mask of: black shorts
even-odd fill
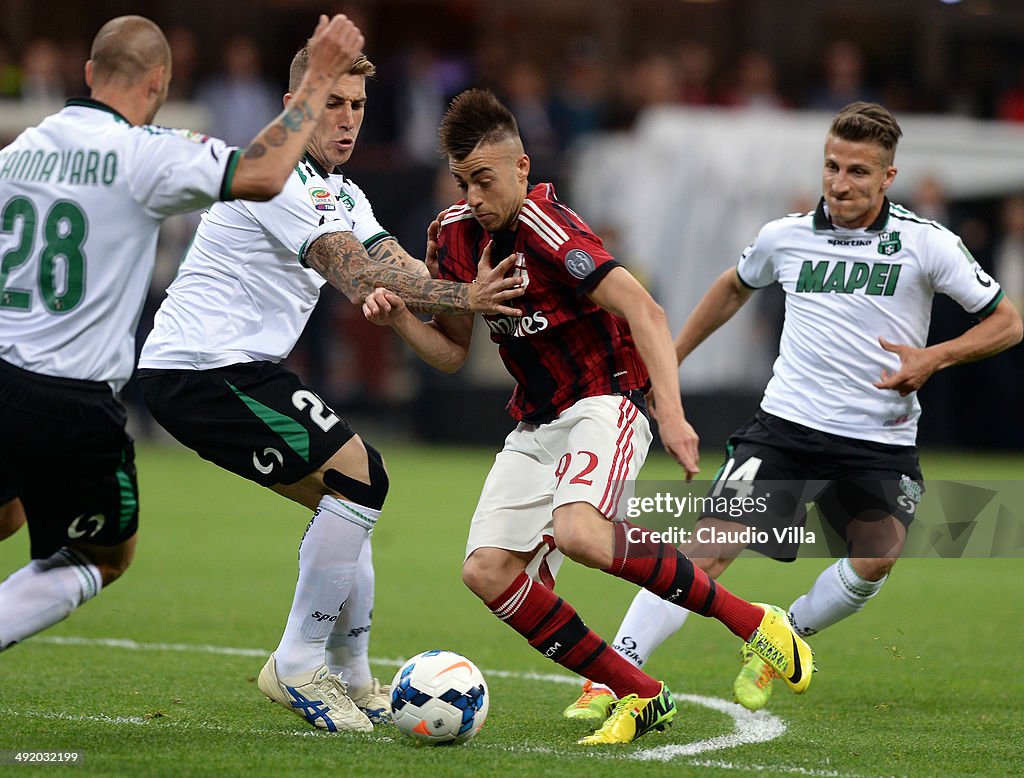
[[[221,467],[264,486],[295,483],[316,470],[355,435],[348,423],[336,414],[294,374],[276,363],[254,362],[207,370],[139,370],[138,377],[143,396],[156,421],[180,442]]]
[[[114,547],[135,535],[138,524],[138,493],[133,442],[125,430],[126,410],[106,383],[51,377],[26,371],[0,360],[0,437],[3,441],[4,461],[0,469],[0,505],[20,497],[27,517],[33,558],[46,558],[63,546],[73,542]]]
[[[893,516],[908,528],[925,489],[915,446],[897,446],[857,440],[815,430],[760,411],[728,439],[726,461],[717,473],[707,497],[727,498],[736,505],[741,497],[750,510],[726,514],[706,509],[701,516],[725,519],[762,530],[770,541],[750,544],[751,548],[774,558],[789,561],[796,557],[801,532],[783,532],[787,527],[803,528],[807,519],[806,505],[813,502],[823,520],[833,529],[843,544],[847,542],[847,529],[852,520],[871,521]],[[859,549],[864,556],[883,556],[892,546],[892,537],[880,537],[877,550]]]

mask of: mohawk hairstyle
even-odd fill
[[[443,155],[456,161],[464,160],[481,142],[491,143],[519,135],[518,125],[512,113],[489,89],[470,89],[459,94],[452,101],[442,120],[439,131],[440,151]]]
[[[902,135],[902,131],[892,114],[884,107],[876,103],[862,102],[855,102],[843,107],[834,118],[828,133],[845,141],[859,142],[866,141],[878,143],[893,155],[897,144]]]

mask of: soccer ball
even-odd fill
[[[444,650],[430,650],[412,657],[398,670],[391,684],[391,698],[392,720],[400,731],[422,743],[435,745],[464,743],[474,737],[484,724],[489,708],[488,688],[481,672],[470,660],[457,653]]]

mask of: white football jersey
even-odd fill
[[[760,407],[768,413],[827,433],[895,445],[915,445],[920,406],[915,392],[902,398],[897,391],[874,388],[884,369],[893,373],[901,366],[899,356],[883,349],[878,339],[916,347],[926,346],[934,293],[946,293],[969,313],[984,317],[993,310],[1003,295],[999,286],[982,270],[956,234],[887,200],[877,220],[867,229],[844,229],[832,226],[823,199],[815,212],[784,217],[764,225],[753,244],[745,249],[737,269],[741,282],[756,289],[778,281],[786,294],[785,317],[779,354]]]
[[[108,383],[117,392],[129,378],[134,367],[136,327],[152,275],[160,221],[171,214],[204,208],[227,194],[240,151],[192,131],[133,125],[107,105],[88,99],[74,99],[60,111],[21,133],[0,155],[0,360],[39,374]]]
[[[264,361],[279,362],[291,352],[317,301],[325,278],[302,263],[303,252],[318,237],[329,232],[350,231],[367,247],[390,236],[376,220],[371,205],[359,187],[339,173],[328,174],[308,154],[291,174],[282,192],[270,201],[217,203],[205,214],[178,273],[156,315],[153,330],[145,342],[139,364],[143,368],[174,369],[210,369],[243,362]]]

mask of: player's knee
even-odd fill
[[[695,559],[691,560],[695,566],[701,568],[711,579],[716,579],[722,574],[735,558],[734,556],[729,556],[709,550],[706,554]]]
[[[329,488],[343,495],[350,500],[359,504],[378,511],[382,508],[389,490],[389,478],[380,453],[371,445],[363,441],[367,457],[369,483],[365,483],[332,468],[325,470],[323,477],[324,484]]]
[[[493,578],[493,574],[473,555],[472,555],[464,561],[462,568],[462,580],[465,586],[471,591],[479,596],[483,597],[482,592],[488,589],[488,585]]]
[[[706,537],[698,532],[692,541],[679,546],[679,550],[697,567],[704,571],[710,578],[718,578],[743,550],[743,545],[733,545],[696,539]],[[704,525],[698,524],[698,530]]]
[[[135,536],[127,541],[116,546],[107,547],[91,546],[73,546],[87,557],[98,570],[105,588],[122,576],[130,566],[134,558],[135,548]]]
[[[569,525],[563,528],[562,532],[556,532],[554,537],[556,548],[568,558],[578,563],[590,566],[590,562],[593,555],[593,550],[590,538],[580,531],[578,526]]]
[[[19,499],[13,499],[0,507],[0,541],[9,537],[22,527],[26,520],[26,518],[22,504]]]
[[[866,581],[876,582],[887,576],[891,571],[898,560],[898,557],[872,557],[870,558],[855,558],[851,559],[851,565],[859,577]]]
[[[132,560],[129,558],[117,562],[101,563],[97,565],[105,588],[122,576],[131,564]]]
[[[579,563],[589,566],[606,567],[610,565],[610,548],[606,548],[607,533],[601,531],[601,525],[610,525],[607,519],[600,515],[594,507],[586,503],[573,503],[558,508],[554,511],[553,534],[555,546],[567,557]]]
[[[464,561],[462,569],[462,580],[466,587],[486,603],[493,601],[505,591],[523,568],[521,564],[513,565],[508,555],[498,549],[482,548],[476,550]]]
[[[573,559],[579,540],[579,533],[571,520],[564,520],[562,521],[555,521],[553,528],[553,537],[556,548],[569,558]]]

